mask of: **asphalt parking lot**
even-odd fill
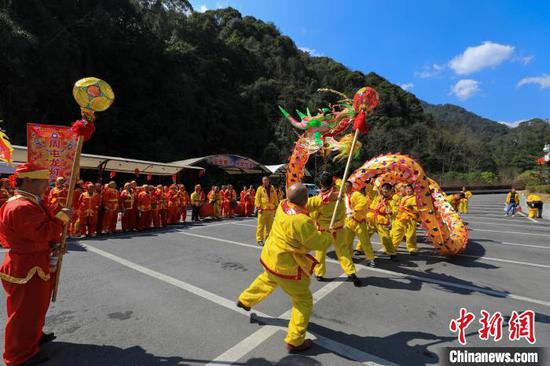
[[[364,287],[358,288],[345,281],[333,252],[329,252],[328,282],[312,281],[315,306],[309,330],[317,345],[303,355],[288,355],[283,343],[290,306],[288,298],[279,290],[253,310],[255,317],[236,307],[235,300],[261,270],[258,259],[260,251],[254,240],[255,218],[213,221],[130,235],[125,234],[71,242],[65,261],[58,301],[50,306],[45,330],[55,332],[58,338],[42,350],[53,358],[47,365],[261,365],[344,365],[362,362],[367,364],[434,365],[442,362],[442,347],[458,346],[457,335],[449,331],[450,320],[459,316],[460,307],[476,314],[476,321],[466,330],[468,346],[530,346],[526,340],[509,341],[506,324],[513,311],[533,310],[536,314],[536,346],[550,346],[550,221],[528,219],[522,215],[503,217],[503,195],[481,195],[471,198],[471,212],[463,217],[471,230],[468,248],[462,255],[447,259],[436,254],[419,233],[419,255],[411,258],[401,245],[398,263],[391,262],[381,254],[375,268],[363,266],[363,257],[355,258]],[[480,340],[477,333],[480,311],[501,312],[505,319],[504,336],[498,343]],[[1,323],[5,324],[6,310],[3,300],[0,309]]]

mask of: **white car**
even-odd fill
[[[310,184],[306,183],[304,184],[308,191],[308,196],[311,197],[319,194],[320,193],[320,189],[314,184]]]

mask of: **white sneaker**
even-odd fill
[[[368,266],[371,267],[376,267],[375,260],[373,259],[374,260],[369,260],[368,262]]]

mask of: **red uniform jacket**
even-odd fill
[[[79,203],[78,201],[80,212],[80,216],[83,217],[96,216],[100,205],[100,199],[99,195],[95,192],[91,195],[87,192],[84,193],[79,196]]]
[[[168,207],[170,208],[179,207],[180,205],[180,196],[178,192],[169,191],[167,195]]]
[[[112,188],[108,188],[103,192],[102,199],[102,203],[106,210],[112,211],[116,211],[118,210],[119,200],[119,193],[116,189]]]
[[[150,194],[144,191],[143,191],[139,193],[138,198],[138,210],[142,212],[147,212],[151,210],[151,198]]]
[[[135,208],[135,196],[133,192],[132,191],[128,192],[129,191],[124,190],[121,194],[120,196],[123,208],[127,210]]]
[[[64,187],[61,188],[55,187],[49,192],[48,199],[48,207],[55,212],[59,211],[61,208],[66,207],[68,192],[68,190]]]
[[[45,281],[49,280],[49,266],[50,244],[59,242],[63,228],[63,222],[49,214],[45,206],[37,201],[33,196],[18,190],[15,195],[0,208],[0,241],[3,247],[9,249],[5,256],[4,261],[0,269],[0,277],[7,282],[22,284],[27,283],[36,273]]]

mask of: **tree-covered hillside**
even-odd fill
[[[352,95],[360,86],[369,85],[377,89],[382,103],[370,118],[371,131],[363,140],[362,160],[381,153],[401,151],[418,158],[430,173],[486,171],[496,172],[507,160],[524,168],[523,154],[518,161],[515,150],[534,150],[534,140],[525,141],[514,133],[491,125],[481,126],[481,134],[465,110],[461,123],[451,123],[430,105],[426,114],[419,99],[376,74],[354,71],[327,57],[313,57],[299,50],[292,39],[280,33],[276,26],[242,14],[232,8],[196,13],[186,0],[0,0],[0,120],[15,144],[25,144],[25,122],[68,124],[80,115],[71,95],[72,83],[83,76],[96,76],[108,81],[116,92],[116,100],[111,109],[99,116],[96,135],[85,147],[86,152],[163,161],[169,161],[208,154],[229,152],[250,156],[267,164],[286,161],[296,135],[277,109],[280,104],[290,111],[308,107],[313,110],[336,98],[331,95],[316,93],[317,88],[329,87]],[[517,135],[526,136],[534,127],[530,125],[518,130]],[[510,141],[517,141],[516,149],[505,150]],[[548,134],[548,128],[536,127],[543,134]],[[486,136],[498,130],[493,140]]]

